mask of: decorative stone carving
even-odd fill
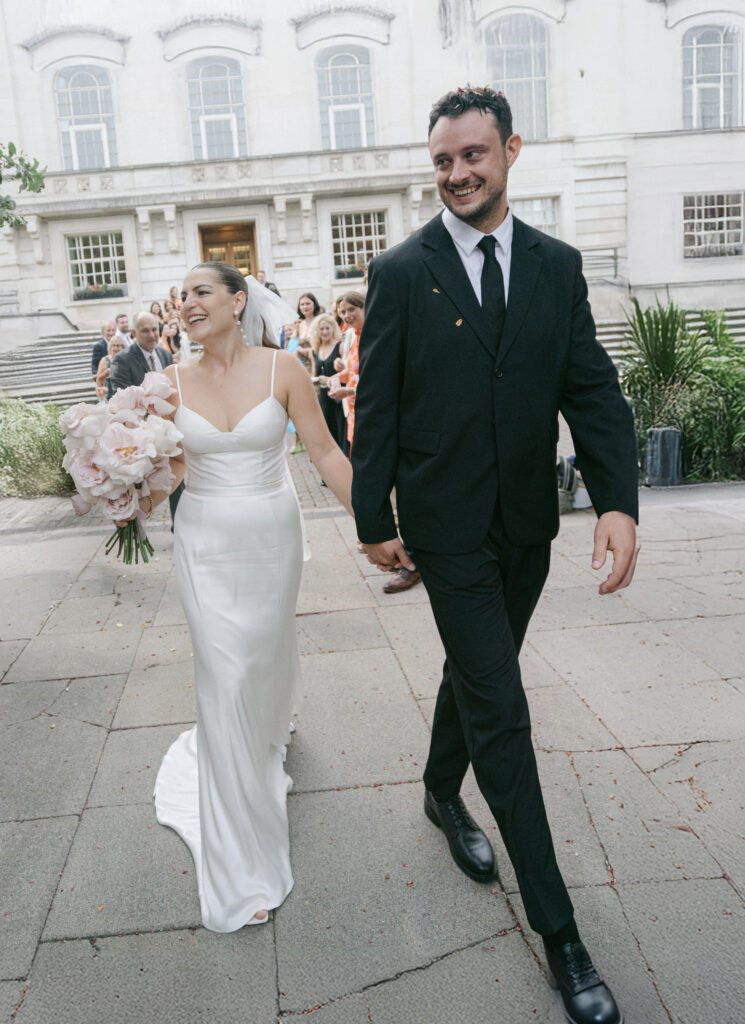
[[[229,165],[215,165],[215,179],[219,181],[225,181],[230,179],[230,169]]]
[[[389,165],[389,153],[381,153],[379,152],[375,154],[375,168],[387,169]]]
[[[303,49],[321,41],[341,35],[351,35],[386,45],[390,42],[390,23],[396,15],[371,4],[361,4],[335,1],[315,3],[313,10],[289,21],[295,29],[298,49]]]
[[[353,170],[364,170],[366,162],[364,154],[354,154],[352,160],[352,164]]]
[[[144,255],[152,255],[154,250],[153,246],[150,219],[151,207],[137,207],[136,212],[142,236],[142,246]]]
[[[67,187],[68,181],[64,178],[55,178],[54,181],[54,190],[55,194],[61,194],[67,192]]]
[[[43,249],[43,240],[41,234],[41,218],[37,215],[26,215],[26,231],[32,241],[35,263],[40,264],[45,263]]]
[[[411,185],[407,190],[407,195],[408,203],[411,213],[411,229],[413,230],[420,225],[420,209],[423,197],[423,190],[421,185]]]
[[[77,192],[89,192],[91,189],[91,182],[90,177],[86,175],[87,176],[82,176],[77,179]]]
[[[237,172],[240,179],[252,178],[252,166],[250,162],[246,161],[242,161],[237,164]]]
[[[287,242],[286,224],[286,211],[287,197],[283,196],[275,195],[273,199],[276,218],[277,230],[277,242],[283,244]]]
[[[0,230],[5,240],[8,254],[14,261],[17,257],[16,246],[16,228],[8,224],[4,224]]]
[[[204,166],[194,166],[191,171],[192,181],[197,182],[201,182],[205,181],[206,177],[205,168]]]
[[[129,37],[118,35],[107,27],[91,25],[49,27],[20,44],[29,54],[33,71],[39,71],[59,61],[77,59],[84,54],[95,53],[96,59],[124,65]]]
[[[168,233],[168,238],[169,252],[174,253],[178,252],[179,248],[176,217],[176,208],[175,204],[166,204],[162,209]]]
[[[339,156],[331,156],[330,159],[330,168],[331,172],[339,172],[343,171],[343,157]]]
[[[250,22],[241,18],[225,14],[203,14],[189,17],[156,32],[162,41],[164,59],[169,62],[195,51],[212,52],[216,50],[231,51],[251,56],[261,55],[261,33],[262,27],[260,21]]]
[[[530,7],[530,13],[538,12],[555,21],[560,22],[565,19],[567,6],[570,0],[531,0]],[[478,23],[502,12],[506,5],[498,0],[471,0],[474,21]]]
[[[114,186],[114,179],[112,175],[103,175],[99,177],[100,187],[101,191],[109,191],[113,190]]]
[[[302,220],[302,231],[303,241],[307,242],[312,241],[313,236],[312,231],[312,219],[313,197],[312,193],[307,193],[300,196]]]

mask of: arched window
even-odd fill
[[[375,145],[372,80],[369,50],[358,46],[328,48],[317,55],[316,64],[318,79],[322,137],[323,149],[347,149]]]
[[[198,160],[209,159],[226,159],[247,155],[247,145],[240,62],[229,58],[216,59],[211,57],[192,61],[188,66],[187,75],[194,158]]]
[[[526,140],[544,139],[548,136],[547,109],[547,36],[545,24],[533,15],[511,14],[499,18],[486,29],[485,38],[488,70],[492,86],[496,89],[503,91],[512,109],[514,130]]]
[[[112,96],[107,70],[92,66],[77,66],[64,69],[57,74],[55,81],[55,94],[64,166],[68,170],[79,170],[106,167],[116,165],[117,159]]]
[[[742,87],[741,68],[742,44],[739,29],[720,26],[707,26],[689,29],[683,37],[683,101],[684,127],[689,129],[728,128],[741,124],[741,97]]]

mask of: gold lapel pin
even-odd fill
[[[459,327],[460,326],[462,325],[463,321],[462,319],[458,319],[455,325]]]
[[[433,292],[437,294],[441,294],[440,293],[439,289],[435,288],[433,288]]]

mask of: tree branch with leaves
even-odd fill
[[[0,143],[0,183],[12,181],[17,183],[18,191],[40,192],[45,186],[46,167],[40,168],[38,159],[31,161],[18,151],[14,143],[10,141],[6,146]],[[17,205],[15,200],[11,195],[0,194],[0,227],[7,225],[14,227],[23,226],[26,222],[24,217],[16,212]]]

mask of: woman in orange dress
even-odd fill
[[[365,297],[360,293],[353,291],[345,294],[338,300],[337,309],[347,328],[354,330],[354,338],[345,361],[340,359],[335,362],[335,367],[338,371],[338,386],[336,379],[331,378],[334,386],[329,385],[329,397],[333,399],[346,399],[347,415],[347,437],[350,454],[353,441],[354,427],[354,407],[357,383],[359,378],[359,339],[364,320]]]

